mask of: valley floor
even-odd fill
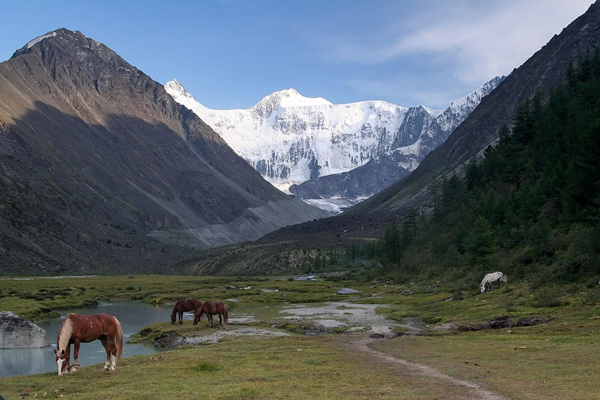
[[[584,304],[572,299],[562,307],[530,308],[520,305],[508,314],[518,317],[540,315],[547,323],[531,326],[515,326],[491,329],[483,322],[508,313],[502,299],[515,293],[515,286],[481,296],[472,292],[459,301],[449,301],[449,294],[442,292],[419,293],[415,286],[409,296],[406,288],[382,285],[354,286],[361,291],[357,297],[335,296],[341,284],[279,280],[240,281],[234,290],[224,289],[224,278],[178,277],[132,277],[122,283],[140,292],[148,291],[158,282],[172,290],[176,287],[189,295],[187,287],[200,289],[206,297],[223,299],[231,305],[230,320],[226,329],[210,328],[205,320],[195,327],[187,318],[182,326],[172,325],[167,321],[147,326],[145,338],[140,335],[137,340],[156,339],[167,331],[185,340],[175,348],[150,355],[137,355],[120,360],[114,373],[102,373],[101,365],[85,366],[75,373],[60,378],[54,373],[0,379],[0,395],[7,399],[28,398],[126,399],[203,398],[230,399],[455,399],[502,400],[509,399],[588,400],[600,393],[600,334],[598,328],[599,304]],[[89,296],[105,282],[118,294],[120,289],[109,276],[76,281]],[[12,292],[19,292],[20,282],[10,282]],[[4,308],[12,299],[0,298],[0,307]],[[525,299],[527,287],[518,287]],[[28,283],[27,288],[36,287],[36,281]],[[165,295],[153,293],[157,300]]]

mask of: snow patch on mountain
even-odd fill
[[[53,33],[46,34],[38,37],[28,42],[25,47],[28,49],[45,39],[50,37],[54,37],[58,34],[55,32],[51,32]]]

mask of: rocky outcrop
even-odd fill
[[[10,349],[15,348],[37,348],[50,346],[50,342],[46,331],[35,324],[22,318],[16,314],[6,310],[6,312],[0,312],[0,348]]]

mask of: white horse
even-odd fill
[[[488,290],[492,290],[492,284],[496,282],[502,283],[503,282],[507,282],[507,277],[504,273],[497,271],[499,272],[490,273],[486,274],[480,284],[481,293],[485,293],[487,289]]]

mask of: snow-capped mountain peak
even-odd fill
[[[454,103],[446,110],[435,110],[422,106],[406,108],[382,101],[367,101],[345,104],[333,104],[325,99],[304,97],[294,89],[278,91],[266,96],[250,109],[228,110],[214,110],[206,108],[195,100],[175,79],[165,85],[166,90],[179,102],[196,113],[221,136],[240,155],[245,159],[270,182],[284,191],[291,185],[327,176],[344,173],[364,165],[382,155],[392,152],[402,155],[402,160],[397,162],[397,167],[412,171],[427,153],[445,140],[453,129],[466,117],[483,97],[479,90]]]
[[[270,95],[265,97],[259,104],[265,101],[274,101],[278,103],[280,108],[300,107],[313,106],[332,105],[332,103],[321,97],[315,98],[311,98],[303,96],[297,91],[292,88],[276,92],[275,92]]]
[[[265,118],[269,117],[274,110],[295,108],[300,107],[323,106],[329,106],[333,104],[322,98],[310,98],[302,96],[299,92],[292,88],[289,89],[275,92],[265,97],[250,109]]]
[[[182,104],[183,99],[187,99],[189,101],[193,101],[193,102],[201,105],[184,87],[176,78],[166,83],[165,88],[169,94],[173,97],[181,104]]]

